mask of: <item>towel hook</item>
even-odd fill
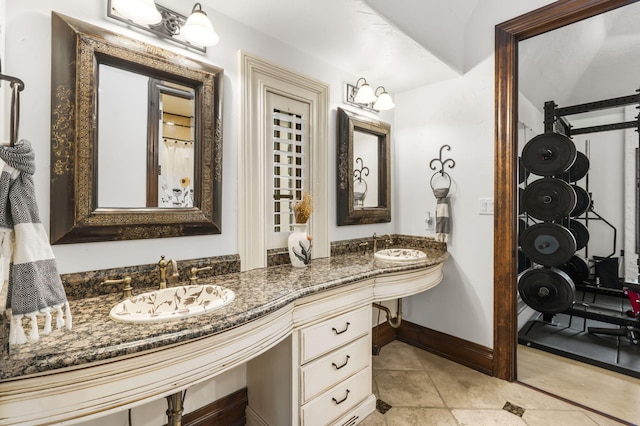
[[[360,169],[354,167],[354,178],[360,182],[363,180],[362,175],[367,176],[369,175],[369,168],[365,166],[364,165],[363,160],[361,157],[357,157],[355,161],[356,165],[359,161],[360,165]]]
[[[10,146],[13,147],[17,141],[18,137],[19,120],[20,112],[20,93],[25,87],[24,82],[18,78],[6,75],[0,73],[0,80],[9,81],[12,92],[11,98],[10,133]]]
[[[446,144],[440,147],[439,153],[439,157],[431,160],[429,164],[431,170],[437,170],[432,176],[430,180],[430,186],[435,191],[434,180],[440,173],[440,176],[447,179],[447,184],[446,188],[449,189],[451,185],[451,178],[449,174],[444,171],[446,165],[451,169],[455,167],[455,161],[450,158],[443,160],[443,153],[444,149],[450,151],[452,148]],[[438,168],[434,163],[439,163],[440,169],[439,171]]]
[[[450,151],[451,147],[445,144],[440,148],[439,153],[439,158],[435,158],[430,161],[429,165],[432,170],[437,170],[437,167],[433,165],[436,162],[440,163],[440,170],[435,173],[445,174],[444,169],[446,164],[451,169],[455,167],[455,161],[450,158],[443,161],[443,151],[445,148]]]
[[[13,147],[18,139],[18,134],[20,114],[20,84],[12,81],[10,85],[12,89],[11,104],[10,127],[10,146]]]

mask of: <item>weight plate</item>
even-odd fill
[[[576,194],[572,186],[562,180],[553,178],[544,178],[535,181],[528,185],[524,190],[522,197],[522,209],[534,218],[545,221],[558,220],[569,215],[574,210],[576,203]]]
[[[526,168],[523,162],[522,163],[522,158],[519,158],[518,177],[518,183],[524,183],[527,178],[529,177],[530,173]]]
[[[579,186],[575,185],[571,185],[574,190],[576,197],[576,203],[575,208],[571,211],[570,216],[573,217],[578,217],[585,213],[591,206],[591,198],[588,192],[583,188]]]
[[[558,224],[552,223],[540,223],[528,227],[520,237],[520,245],[525,255],[533,262],[546,266],[558,266],[567,263],[576,250],[576,242],[574,237],[570,230]]]
[[[590,162],[587,156],[581,152],[577,152],[576,160],[569,170],[569,180],[572,182],[576,182],[581,179],[585,177],[588,172],[590,168]]]
[[[575,145],[571,139],[561,134],[555,133],[544,133],[533,138],[527,143],[523,149],[521,158],[527,170],[534,174],[542,176],[558,176],[567,171],[572,166],[576,159],[577,153]]]
[[[519,274],[528,269],[532,266],[532,262],[529,260],[521,249],[519,249],[518,252],[518,274]]]
[[[590,269],[586,260],[580,256],[574,254],[568,262],[559,268],[568,275],[572,280],[574,284],[583,282],[588,280],[590,273]]]
[[[583,249],[588,243],[589,239],[589,232],[587,227],[582,223],[576,220],[571,219],[569,222],[569,228],[573,235],[576,241],[576,251]]]
[[[521,298],[527,305],[540,312],[550,314],[555,314],[563,312],[570,308],[573,304],[575,300],[575,285],[569,276],[564,272],[555,268],[534,268],[526,271],[519,276],[518,283],[518,288]]]

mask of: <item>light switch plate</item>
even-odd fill
[[[479,201],[479,214],[482,215],[493,215],[494,213],[494,199],[492,198],[480,198]]]

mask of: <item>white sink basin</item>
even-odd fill
[[[216,285],[189,285],[158,290],[134,296],[115,305],[110,312],[110,317],[116,321],[140,323],[158,322],[176,320],[213,311],[233,301],[236,296],[232,290]]]
[[[401,263],[411,262],[426,259],[426,254],[420,250],[399,248],[390,249],[380,250],[374,253],[374,257],[375,259],[388,262]]]

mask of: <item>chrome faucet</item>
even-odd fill
[[[372,235],[373,245],[373,253],[376,253],[377,251],[377,237],[378,239],[377,233],[374,232],[373,237]]]
[[[189,278],[191,284],[196,284],[197,280],[197,273],[203,271],[210,270],[212,269],[211,265],[206,267],[199,268],[193,267],[189,270],[187,274]]]
[[[158,263],[160,271],[160,276],[159,289],[165,289],[167,282],[167,266],[171,264],[172,273],[169,277],[178,277],[179,273],[177,263],[174,259],[165,260],[165,256],[162,254],[161,259]]]

